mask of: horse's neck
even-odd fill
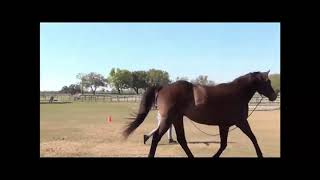
[[[237,93],[239,93],[238,95],[244,99],[246,103],[250,103],[249,102],[252,98],[256,91],[252,88],[252,86],[250,82],[244,84],[241,84],[240,88],[239,86],[238,89]],[[237,86],[236,83],[235,86]]]
[[[249,103],[252,98],[254,95],[256,91],[252,90],[248,90],[250,91],[247,91],[246,99],[246,103]]]

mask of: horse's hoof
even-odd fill
[[[221,158],[219,156],[215,155],[213,155],[212,158],[216,159]]]
[[[144,144],[146,144],[147,139],[148,141],[148,136],[146,135],[144,135]]]
[[[169,139],[169,144],[176,144],[178,142],[173,140],[174,139]]]

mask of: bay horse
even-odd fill
[[[183,121],[183,115],[193,121],[202,124],[219,126],[220,140],[220,147],[217,152],[212,156],[216,158],[220,156],[227,146],[227,140],[229,127],[235,125],[242,130],[242,132],[248,136],[253,143],[256,153],[259,158],[263,157],[262,153],[255,136],[252,131],[247,120],[248,114],[248,103],[256,92],[267,97],[271,101],[275,101],[279,92],[275,92],[271,85],[270,79],[268,77],[270,70],[266,72],[252,72],[239,77],[228,83],[224,83],[212,86],[196,85],[186,81],[177,81],[171,84],[164,86],[153,86],[147,89],[142,98],[138,112],[131,122],[128,125],[122,133],[125,139],[143,122],[155,100],[155,94],[158,93],[157,101],[158,113],[158,117],[161,121],[156,131],[154,132],[148,157],[154,157],[158,143],[164,134],[173,123],[175,129],[178,142],[189,158],[193,157],[186,140],[185,135]]]

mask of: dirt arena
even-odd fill
[[[40,157],[147,157],[149,151],[151,138],[145,146],[143,143],[143,134],[148,133],[157,126],[156,117],[156,111],[151,111],[141,126],[129,137],[127,141],[123,141],[121,134],[123,128],[127,121],[126,117],[131,113],[136,111],[138,103],[73,103],[71,104],[40,104]],[[280,109],[273,111],[255,111],[249,118],[249,122],[265,157],[280,157]],[[220,145],[220,136],[212,137],[204,134],[196,129],[191,123],[189,119],[185,118],[184,124],[188,145],[195,157],[210,157],[217,152]],[[256,157],[255,149],[249,138],[238,129],[230,132],[228,138],[228,146],[220,157]],[[179,144],[168,144],[167,133],[160,142],[156,152],[156,157],[186,157],[185,153]],[[218,127],[195,124],[202,130],[208,133],[213,134],[218,133]],[[111,124],[106,120],[109,115],[113,118]],[[173,133],[175,139],[175,131]]]

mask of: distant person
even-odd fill
[[[82,93],[77,93],[79,94],[75,94],[74,97],[74,101],[79,100],[80,100],[81,94]]]
[[[50,103],[52,103],[54,99],[54,96],[51,96],[49,102]]]
[[[168,140],[170,144],[173,143],[177,143],[177,142],[173,140],[172,136],[172,132],[173,126],[172,124],[171,126],[168,130],[167,132],[168,136]],[[149,133],[148,135],[144,135],[144,145],[148,139],[152,136],[157,129],[159,127],[156,128]],[[155,98],[154,109],[157,109],[157,103],[156,105],[158,93],[156,93]],[[160,125],[160,116],[159,111],[157,117],[158,122],[158,126]]]
[[[174,139],[173,141],[172,134],[173,125],[171,125],[171,126],[167,132],[168,136],[168,140],[170,144],[173,143],[177,143]],[[155,129],[151,131],[148,135],[144,135],[144,145],[146,142],[153,134],[157,129],[156,127]],[[157,117],[158,121],[158,127],[160,124],[160,119],[158,118]]]

